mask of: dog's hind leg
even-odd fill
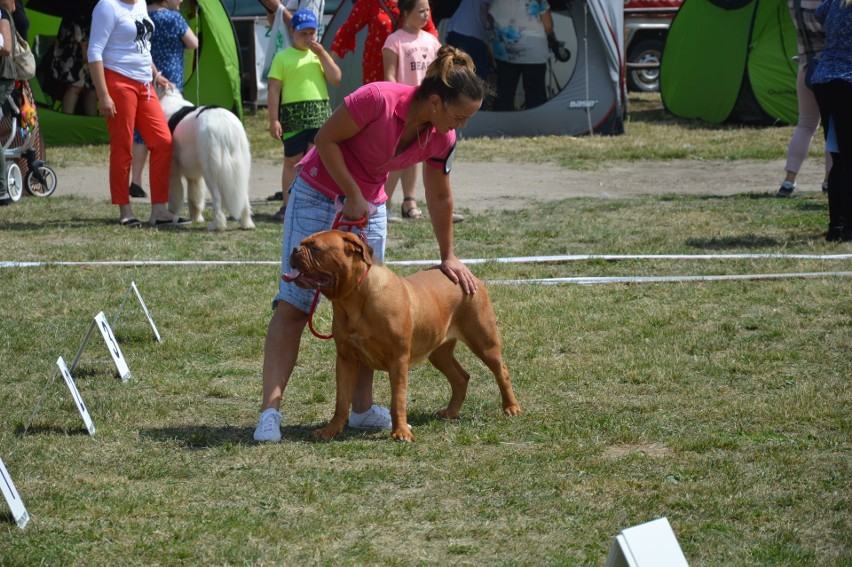
[[[219,187],[211,181],[208,186],[212,201],[213,219],[208,226],[208,230],[213,231],[224,231],[227,227],[227,219],[222,207],[221,193]]]
[[[194,222],[204,222],[203,212],[205,204],[205,187],[202,179],[198,178],[196,179],[187,179],[187,197],[189,208],[190,219]]]
[[[458,418],[460,410],[466,396],[470,375],[460,364],[454,356],[454,351],[456,344],[456,340],[449,340],[433,351],[429,357],[429,361],[441,372],[447,377],[451,388],[451,396],[446,408],[437,412],[438,417],[448,419],[454,419]]]
[[[503,410],[505,414],[513,416],[521,413],[520,407],[514,394],[508,370],[502,359],[502,349],[497,335],[496,322],[492,324],[485,323],[482,330],[469,333],[462,339],[476,356],[481,359],[494,375],[501,394]]]

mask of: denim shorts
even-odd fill
[[[336,208],[333,200],[312,188],[298,175],[291,187],[283,225],[281,274],[291,271],[290,258],[293,249],[305,238],[317,232],[331,229],[336,213]],[[365,230],[367,242],[372,248],[374,261],[384,262],[387,231],[386,205],[381,204],[374,215],[370,217]],[[272,303],[273,310],[279,301],[284,300],[305,313],[309,313],[316,291],[299,288],[295,283],[287,283],[282,278],[279,282],[279,291]]]

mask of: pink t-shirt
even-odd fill
[[[425,76],[428,66],[436,57],[441,44],[434,36],[421,30],[416,36],[402,29],[398,29],[386,39],[383,49],[389,50],[396,54],[398,58],[396,82],[411,85],[419,85]]]
[[[356,135],[342,142],[340,146],[346,166],[361,190],[363,196],[367,201],[377,205],[385,202],[388,198],[383,188],[390,172],[404,169],[417,163],[424,162],[433,167],[447,169],[456,140],[455,131],[451,130],[443,135],[432,126],[398,155],[394,155],[404,129],[406,116],[414,97],[416,87],[390,82],[376,82],[362,86],[343,100],[355,122],[361,129]],[[324,166],[317,150],[314,146],[300,162],[300,177],[316,190],[332,199],[344,194]]]

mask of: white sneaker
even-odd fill
[[[390,224],[395,224],[402,223],[403,219],[396,215],[389,212],[388,211],[387,218],[387,223]]]
[[[281,440],[281,433],[280,428],[281,414],[273,408],[268,408],[261,413],[259,417],[258,424],[254,432],[254,440],[258,442],[271,442],[276,443]]]
[[[453,213],[452,216],[452,222],[454,223],[463,221],[466,218],[462,215],[457,213]]]
[[[392,425],[391,417],[388,408],[378,406],[374,404],[366,411],[362,413],[350,412],[350,415],[348,424],[350,428],[359,429],[391,429]]]

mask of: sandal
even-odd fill
[[[141,227],[142,224],[141,221],[134,217],[131,217],[126,219],[118,221],[120,225],[131,228],[136,228]]]
[[[407,202],[412,202],[416,203],[416,199],[412,197],[405,197],[401,206],[401,215],[403,219],[421,219],[425,218],[422,211],[416,204],[406,209],[404,204]]]
[[[285,215],[286,209],[286,205],[283,205],[273,216],[273,220],[277,222],[283,222]]]

